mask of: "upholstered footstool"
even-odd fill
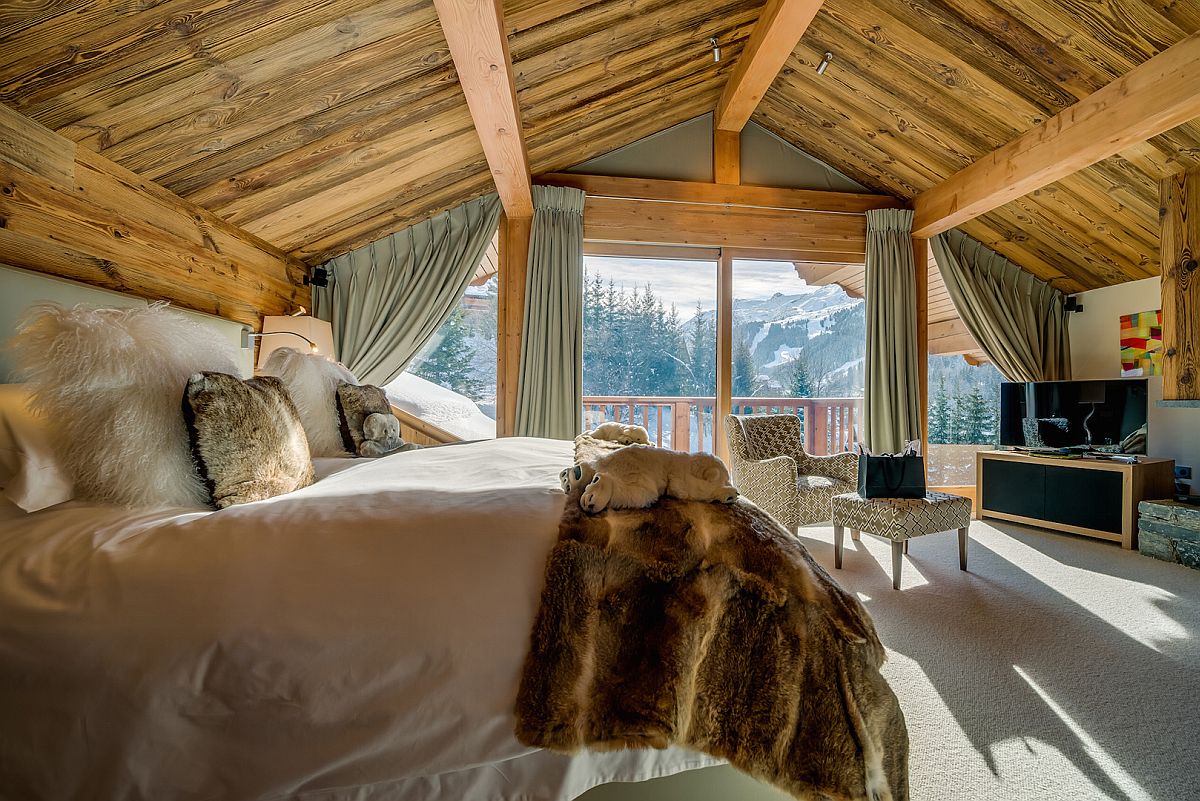
[[[894,589],[900,589],[902,557],[908,550],[908,540],[922,535],[956,529],[958,533],[960,570],[967,570],[967,552],[968,530],[971,514],[971,502],[969,498],[938,492],[927,492],[923,499],[864,499],[856,493],[835,495],[831,500],[835,539],[835,568],[841,569],[844,534],[845,527],[851,529],[852,539],[858,540],[860,531],[891,540],[893,584]]]

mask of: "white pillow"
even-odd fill
[[[75,497],[132,506],[206,506],[208,492],[194,466],[182,410],[182,398],[188,378],[196,372],[211,371],[237,374],[236,349],[206,327],[160,304],[126,309],[98,309],[81,305],[67,310],[55,304],[36,305],[23,316],[11,342],[19,371],[29,383],[32,409],[50,424],[60,461],[75,485]]]
[[[341,364],[324,355],[302,352],[292,348],[279,348],[271,352],[260,373],[280,377],[297,410],[308,441],[310,453],[314,457],[337,457],[353,455],[346,451],[341,433],[336,401],[336,389],[340,380],[356,385],[360,384],[353,374]]]
[[[25,511],[32,512],[70,500],[73,496],[72,482],[61,465],[51,441],[50,428],[45,421],[31,412],[28,407],[29,391],[24,385],[0,385],[0,494]]]

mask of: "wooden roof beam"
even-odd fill
[[[927,238],[961,224],[1195,118],[1200,117],[1200,32],[1183,40],[930,189],[913,198],[914,219],[913,236]]]
[[[902,208],[905,204],[896,198],[886,195],[793,189],[741,184],[736,185],[655,179],[614,177],[571,173],[549,173],[536,177],[537,184],[574,187],[584,190],[589,197],[598,197],[667,202],[856,214],[879,208]]]
[[[715,114],[715,126],[717,130],[737,132],[744,127],[821,7],[823,0],[768,0],[735,67],[720,97]]]
[[[524,140],[511,59],[500,0],[433,0],[479,138],[505,212],[511,219],[531,218],[533,211],[529,162]]]

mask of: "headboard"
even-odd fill
[[[41,302],[54,302],[64,306],[87,304],[100,307],[122,308],[148,305],[148,300],[9,266],[0,264],[0,344],[14,334],[17,320],[31,305]],[[243,376],[251,376],[253,367],[253,350],[243,346],[243,332],[250,330],[243,324],[177,307],[177,311],[210,327],[237,347],[241,356],[239,363]],[[15,381],[11,356],[4,347],[0,347],[0,384]]]

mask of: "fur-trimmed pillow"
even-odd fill
[[[313,482],[313,468],[306,436],[295,408],[281,380],[272,375],[244,380],[231,375],[214,372],[204,372],[192,376],[187,383],[183,398],[183,412],[189,431],[193,455],[210,494],[212,505],[219,509],[238,504],[265,499],[301,488]]]
[[[349,453],[358,454],[359,449],[366,437],[364,433],[364,423],[371,414],[381,414],[392,415],[391,406],[383,389],[372,385],[358,385],[342,382],[337,385],[337,408],[341,435],[344,446]]]
[[[336,388],[341,381],[357,386],[358,381],[343,365],[323,355],[302,352],[292,348],[279,348],[272,352],[261,372],[281,379],[295,406],[304,429],[312,456],[346,456],[347,452],[339,427],[339,415],[336,405]]]
[[[194,468],[179,399],[190,375],[203,370],[237,372],[236,349],[210,329],[159,303],[137,308],[99,309],[81,305],[69,309],[53,304],[34,306],[24,315],[11,342],[19,373],[28,383],[30,407],[49,423],[59,461],[72,481],[77,498],[134,506],[203,506],[208,502],[204,485]]]

